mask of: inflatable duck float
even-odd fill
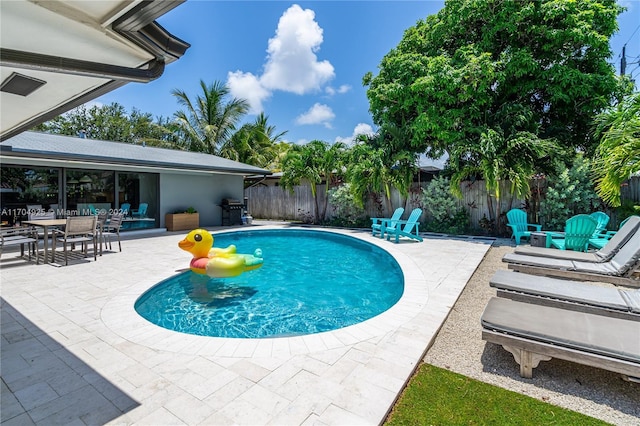
[[[209,231],[202,229],[195,229],[188,233],[186,237],[178,243],[179,248],[189,252],[194,256],[190,263],[190,269],[197,274],[207,275],[214,278],[224,278],[237,276],[244,272],[256,269],[262,266],[263,262],[261,249],[256,249],[253,255],[236,253],[236,245],[231,245],[226,248],[221,248],[213,247],[214,239]]]

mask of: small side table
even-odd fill
[[[531,232],[530,237],[530,242],[531,246],[538,247],[546,247],[546,232]]]

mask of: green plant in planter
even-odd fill
[[[173,214],[180,214],[184,213],[191,214],[197,213],[197,211],[194,207],[190,207],[186,209],[178,209],[173,212]]]

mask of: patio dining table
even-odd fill
[[[39,220],[30,220],[21,222],[24,224],[35,226],[43,228],[44,238],[43,237],[44,255],[44,264],[48,263],[48,252],[49,228],[52,227],[66,226],[66,219],[41,219]]]

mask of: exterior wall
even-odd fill
[[[160,227],[165,227],[165,214],[193,207],[199,212],[200,220],[200,226],[204,227],[213,226],[220,226],[222,221],[222,212],[219,205],[224,198],[230,198],[242,201],[244,188],[243,181],[243,176],[216,174],[173,174],[164,172],[160,174]]]

